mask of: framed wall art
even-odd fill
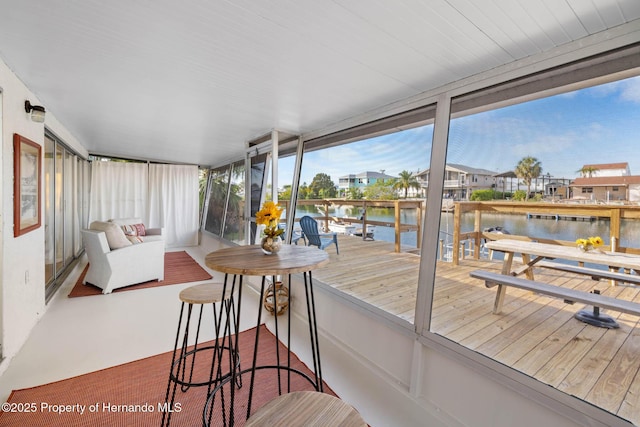
[[[40,227],[41,221],[41,146],[34,142],[18,134],[14,134],[14,233],[14,237],[20,236]]]

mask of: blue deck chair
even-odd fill
[[[302,231],[298,229],[298,230],[293,229],[292,234],[291,244],[296,244],[296,246],[298,242],[301,238],[305,243],[306,246],[306,240]],[[281,237],[282,237],[283,241],[286,241],[286,232],[284,232]],[[285,226],[281,226],[278,228],[284,229],[287,227]]]
[[[300,224],[304,238],[305,238],[308,246],[312,245],[317,246],[321,249],[324,249],[330,245],[335,243],[337,255],[339,252],[337,238],[337,233],[320,233],[318,230],[318,225],[315,219],[309,216],[303,216],[300,220]]]

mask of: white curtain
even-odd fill
[[[94,220],[103,221],[114,218],[126,218],[139,217],[150,227],[155,227],[160,225],[149,224],[147,212],[148,178],[148,165],[143,163],[96,161],[92,163],[89,215],[89,224]]]
[[[198,244],[199,211],[199,192],[198,167],[190,165],[149,164],[149,220],[152,225],[164,227],[165,241],[167,246],[192,246]]]

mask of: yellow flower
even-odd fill
[[[272,201],[266,201],[261,208],[256,214],[256,224],[265,226],[264,233],[266,236],[273,237],[281,235],[284,230],[278,229],[279,220],[283,210],[276,204]]]
[[[575,241],[576,245],[584,250],[590,250],[597,247],[602,246],[604,242],[600,236],[594,236],[596,237],[580,238]]]
[[[603,245],[603,241],[601,237],[600,236],[596,236],[594,237],[589,237],[589,242],[595,247],[601,246]]]

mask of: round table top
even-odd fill
[[[329,262],[329,257],[326,251],[313,247],[284,244],[278,253],[270,255],[265,255],[259,245],[240,246],[221,249],[210,253],[205,258],[206,266],[217,271],[230,274],[263,276],[291,274],[305,272],[321,267]]]
[[[319,392],[309,391],[299,391],[282,395],[272,400],[255,412],[247,421],[245,426],[249,427],[269,425],[293,427],[323,427],[330,426],[353,427],[366,427],[366,423],[355,409],[340,399],[331,395]]]

